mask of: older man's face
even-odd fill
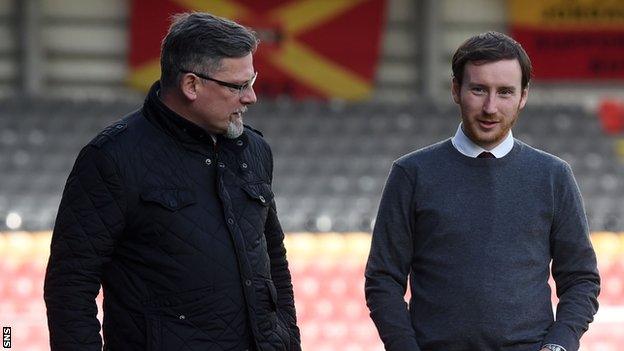
[[[454,100],[460,107],[464,133],[476,144],[486,149],[490,150],[502,142],[508,134],[518,117],[520,111],[526,104],[528,89],[521,89],[522,72],[518,60],[502,60],[477,64],[470,62],[465,65],[463,81],[460,87],[458,80],[453,79],[452,91]]]
[[[197,119],[205,130],[214,134],[222,134],[230,138],[237,138],[243,131],[243,116],[248,106],[258,101],[252,86],[239,93],[238,90],[221,85],[213,81],[201,79],[202,83],[198,93],[198,97],[193,103],[193,109]],[[249,81],[255,75],[252,54],[239,58],[223,58],[219,69],[211,74],[211,78],[230,83],[241,85]]]

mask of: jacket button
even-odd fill
[[[175,207],[177,204],[178,203],[174,200],[171,200],[170,199],[169,204],[171,207]]]
[[[185,315],[180,315],[179,318],[180,320],[184,320],[186,318]]]
[[[221,168],[225,168],[225,164],[221,162],[219,162],[218,166]]]
[[[251,286],[251,280],[246,280],[245,283],[246,286]]]
[[[228,218],[227,221],[229,225],[230,223],[230,225],[234,223],[234,220],[232,218]]]
[[[258,239],[257,238],[254,242],[254,243],[256,246],[260,244],[260,240]]]
[[[259,198],[262,203],[265,203],[266,201],[266,199],[261,195],[260,194]]]
[[[205,161],[206,165],[211,165],[212,162],[210,158],[207,158]]]
[[[246,169],[248,166],[247,164],[243,162],[242,165],[241,163],[242,168]]]
[[[243,146],[243,141],[241,140],[239,140],[235,143],[239,146]]]

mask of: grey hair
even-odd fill
[[[207,13],[194,12],[173,15],[171,25],[161,45],[161,85],[163,89],[177,86],[182,70],[194,71],[209,75],[219,69],[222,58],[238,58],[243,57],[255,51],[259,42],[255,32],[230,20]]]

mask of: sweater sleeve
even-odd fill
[[[123,230],[124,222],[123,212],[124,206],[121,183],[114,164],[98,149],[88,145],[81,152],[68,179],[61,201],[53,233],[49,260],[46,272],[44,287],[44,295],[47,311],[51,350],[101,350],[100,324],[97,318],[97,308],[95,299],[99,291],[104,264],[109,261],[113,251],[115,240]]]
[[[600,290],[600,278],[598,273],[595,253],[590,240],[588,226],[579,189],[569,166],[564,164],[558,178],[555,181],[555,192],[554,196],[555,208],[550,240],[552,263],[552,272],[556,285],[556,289],[559,302],[557,306],[556,318],[542,344],[557,344],[562,346],[568,351],[578,350],[581,336],[586,331],[598,308],[597,296]]]
[[[398,351],[407,350],[416,351],[421,350],[417,344],[415,333],[412,327],[411,320],[404,298],[413,252],[413,226],[412,199],[414,186],[405,169],[395,163],[391,170],[383,192],[373,232],[371,248],[365,272],[365,292],[367,305],[370,310],[370,315],[376,326],[386,349],[390,351]]]

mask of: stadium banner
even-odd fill
[[[386,0],[163,0],[159,1],[143,0],[133,0],[131,6],[129,68],[129,82],[131,86],[146,91],[159,76],[160,72],[159,60],[160,44],[169,27],[171,15],[182,12],[201,11],[228,18],[254,29],[262,41],[254,57],[254,65],[260,76],[255,86],[257,93],[266,96],[290,95],[295,98],[310,98],[360,100],[368,98],[372,93],[375,74],[380,53],[381,37],[385,19]]]
[[[509,33],[521,43],[531,58],[536,80],[578,81],[624,81],[624,1],[620,0],[542,0],[538,1],[508,0]]]

